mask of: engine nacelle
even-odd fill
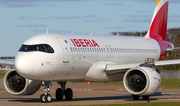
[[[33,80],[26,79],[18,74],[16,71],[17,70],[10,70],[12,71],[8,71],[5,76],[4,79],[4,86],[7,91],[11,94],[16,95],[31,95],[35,93],[37,92],[35,91],[38,91],[41,86],[41,82],[37,81],[33,81]]]
[[[134,95],[150,95],[152,94],[159,89],[161,82],[161,78],[159,74],[154,69],[147,67],[138,67],[130,69],[125,73],[123,80],[124,86],[126,90],[130,93]]]

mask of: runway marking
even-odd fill
[[[73,91],[98,91],[111,90],[126,90],[124,89],[73,89]],[[57,91],[55,90],[48,90],[51,91]],[[45,91],[43,90],[37,90],[40,91]]]
[[[168,89],[166,88],[158,88],[161,90]]]
[[[73,91],[101,91],[114,90],[121,90],[119,91],[123,90],[127,90],[125,89],[73,89]],[[162,90],[168,89],[166,88],[158,88]],[[51,91],[57,91],[55,90],[48,90]],[[37,90],[40,91],[45,91],[43,90]]]

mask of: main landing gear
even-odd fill
[[[70,101],[71,99],[72,101],[73,96],[73,92],[71,88],[69,88],[65,89],[66,82],[56,82],[61,85],[62,88],[58,88],[56,91],[56,98],[59,102],[60,101],[62,100],[64,95],[65,95],[66,100]]]
[[[53,83],[51,82],[44,82],[41,84],[45,85],[45,86],[44,90],[45,94],[41,94],[40,99],[41,102],[47,102],[47,103],[51,102],[52,98],[50,94],[48,94],[49,90],[49,85]]]
[[[139,100],[139,97],[141,96],[137,95],[132,95],[133,99],[135,100]],[[143,100],[149,100],[149,95],[144,95],[142,96]]]

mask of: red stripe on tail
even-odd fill
[[[152,38],[156,40],[165,40],[166,42],[167,27],[168,10],[168,2],[166,2],[160,9],[156,15],[152,23],[151,24],[150,28],[149,33],[150,38]]]

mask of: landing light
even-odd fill
[[[90,84],[89,80],[87,83]]]

